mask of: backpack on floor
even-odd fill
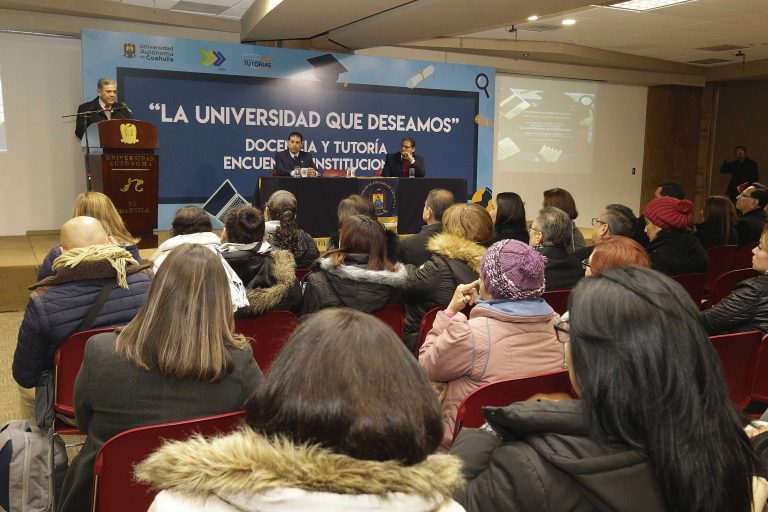
[[[67,455],[63,440],[53,431],[41,430],[33,420],[13,420],[0,427],[0,512],[40,512],[55,511],[67,467]]]

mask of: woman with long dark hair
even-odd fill
[[[518,194],[513,192],[502,192],[497,195],[489,212],[494,223],[494,242],[507,239],[512,239],[527,243],[529,238],[528,233],[524,203]]]
[[[705,249],[712,247],[738,243],[738,236],[736,228],[736,223],[738,220],[735,207],[733,203],[728,197],[722,196],[709,196],[705,201],[703,212],[703,222],[695,226],[696,229],[694,234],[699,240]]]
[[[464,459],[468,487],[459,500],[471,511],[607,510],[618,511],[662,510],[680,512],[750,512],[753,476],[763,476],[764,470],[742,428],[742,414],[731,404],[718,356],[698,320],[696,307],[679,284],[653,270],[637,267],[624,267],[607,270],[597,277],[582,280],[571,295],[570,322],[555,325],[558,338],[565,346],[571,381],[581,400],[520,402],[503,408],[485,408],[486,428],[462,431],[451,452]]]
[[[318,312],[301,323],[276,359],[263,386],[258,389],[246,406],[246,425],[239,432],[207,441],[201,438],[165,445],[137,468],[138,478],[162,489],[150,509],[154,512],[197,511],[278,511],[457,512],[463,510],[451,497],[463,484],[458,460],[446,455],[432,455],[442,435],[439,407],[430,385],[411,354],[388,326],[374,317],[349,309],[331,309]]]

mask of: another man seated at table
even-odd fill
[[[382,174],[383,177],[401,177],[405,178],[409,177],[411,168],[413,168],[415,177],[425,177],[425,166],[423,156],[415,154],[416,146],[415,140],[410,137],[404,137],[401,142],[400,151],[396,153],[388,154],[385,163]]]
[[[275,164],[274,170],[277,176],[300,176],[300,168],[308,168],[307,176],[316,176],[317,172],[315,167],[313,155],[309,152],[303,151],[302,148],[304,140],[302,134],[298,132],[291,132],[287,140],[287,150],[276,152],[274,156]]]
[[[454,197],[451,191],[443,189],[437,188],[430,191],[425,201],[422,218],[426,225],[422,227],[420,232],[404,240],[400,244],[401,262],[419,266],[428,259],[429,255],[426,245],[431,238],[436,234],[442,231],[442,216],[444,211],[454,203]]]

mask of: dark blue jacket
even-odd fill
[[[35,387],[44,371],[53,367],[53,359],[57,348],[66,338],[78,329],[106,282],[104,278],[77,281],[35,289],[31,294],[19,332],[12,368],[14,378],[19,385],[26,388]],[[150,275],[143,271],[127,275],[128,290],[115,285],[91,328],[98,328],[125,325],[135,316],[145,300],[150,284]]]
[[[289,150],[285,150],[280,152],[275,153],[274,157],[275,163],[274,170],[277,176],[290,176],[292,171],[297,167],[302,168],[316,168],[313,156],[311,152],[300,151],[298,157],[294,160],[291,156]]]

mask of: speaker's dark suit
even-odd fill
[[[296,159],[292,158],[288,150],[283,150],[285,151],[277,152],[274,156],[275,163],[274,170],[276,175],[281,176],[291,176],[291,172],[297,167],[302,168],[316,168],[312,154],[304,151],[300,151]]]
[[[385,163],[382,174],[383,177],[400,177],[401,173],[402,161],[401,154],[399,153],[388,154]],[[414,153],[413,155],[415,161],[413,165],[416,177],[425,177],[425,169],[424,158],[420,155]]]
[[[107,116],[103,111],[97,96],[94,100],[81,104],[78,108],[78,114],[83,112],[100,111],[94,113],[79,115],[77,116],[75,132],[78,139],[82,139],[87,127],[91,124],[107,120]],[[132,119],[132,114],[122,102],[116,102],[112,107],[111,119]]]

